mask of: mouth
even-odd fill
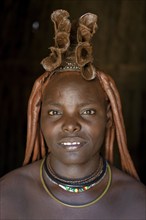
[[[86,141],[79,138],[69,138],[71,139],[66,138],[60,141],[62,142],[59,143],[59,147],[60,146],[64,148],[68,151],[74,151],[79,149],[85,145],[86,143]]]

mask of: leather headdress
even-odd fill
[[[69,19],[69,13],[64,10],[57,10],[52,13],[51,18],[54,24],[55,34],[55,46],[50,48],[51,52],[49,56],[43,59],[41,63],[46,71],[54,72],[58,71],[81,71],[82,76],[87,80],[94,79],[96,75],[96,71],[93,62],[92,49],[91,40],[97,28],[97,15],[91,13],[87,13],[80,17],[78,23],[73,22],[72,25]],[[74,37],[72,32],[75,32]]]

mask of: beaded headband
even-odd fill
[[[75,63],[69,62],[65,62],[65,65],[62,65],[58,67],[55,71],[56,72],[61,72],[64,71],[62,72],[67,71],[79,71],[82,69]]]

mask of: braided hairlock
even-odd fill
[[[41,63],[46,71],[45,73],[38,78],[35,82],[29,99],[28,108],[28,114],[27,137],[26,150],[25,154],[24,165],[28,164],[30,160],[35,161],[45,156],[47,152],[46,151],[44,140],[43,136],[41,132],[39,120],[41,108],[42,100],[42,92],[44,87],[50,78],[52,74],[57,73],[58,69],[69,61],[75,63],[79,68],[82,75],[84,79],[88,80],[92,80],[96,77],[98,78],[102,88],[104,91],[109,101],[110,105],[110,113],[113,119],[112,125],[106,130],[105,143],[105,156],[108,161],[113,164],[113,147],[116,134],[117,141],[121,160],[122,170],[123,170],[133,176],[137,179],[139,179],[128,150],[127,146],[126,135],[122,113],[120,97],[118,91],[114,82],[112,78],[108,75],[102,72],[96,70],[93,64],[91,40],[97,28],[97,16],[91,13],[87,13],[80,17],[76,31],[76,43],[75,48],[70,41],[71,24],[68,18],[70,14],[64,10],[58,10],[52,13],[51,18],[54,24],[55,34],[55,46],[50,48],[51,52],[49,56],[43,59]]]

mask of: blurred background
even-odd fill
[[[27,105],[28,99],[35,79],[44,72],[40,64],[41,60],[49,54],[48,48],[54,44],[53,39],[54,32],[50,16],[53,11],[61,8],[69,11],[71,19],[76,18],[87,12],[91,12],[97,14],[99,18],[98,23],[99,28],[94,38],[94,45],[95,65],[112,76],[116,83],[120,93],[123,107],[123,111],[127,133],[128,145],[130,153],[142,182],[146,184],[146,85],[146,0],[51,0],[0,0],[0,67],[0,148],[0,176],[1,176],[14,169],[21,166],[23,161],[26,141]]]

